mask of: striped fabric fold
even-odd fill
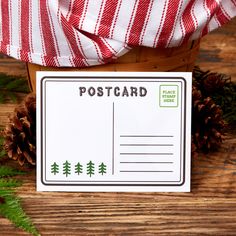
[[[163,48],[176,47],[182,44],[202,37],[210,32],[226,23],[236,15],[236,0],[53,0],[0,0],[0,51],[3,53],[20,60],[45,66],[62,67],[84,67],[102,64],[106,63],[126,53],[134,46],[143,46],[156,48],[160,47]]]

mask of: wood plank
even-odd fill
[[[14,59],[6,56],[0,53],[0,72],[4,73],[18,76],[22,76],[27,77],[27,73],[25,63],[21,61],[17,60]]]
[[[201,43],[199,55],[196,64],[198,64],[202,70],[210,70],[227,74],[232,76],[232,81],[236,81],[236,42],[236,17],[232,21],[223,27],[202,38]]]
[[[35,171],[24,177],[24,185],[16,191],[22,199],[24,209],[30,216],[39,230],[44,235],[158,235],[180,235],[184,234],[193,235],[202,235],[207,233],[209,235],[235,235],[236,227],[236,138],[232,136],[228,136],[223,146],[219,152],[206,155],[201,154],[198,158],[194,159],[192,165],[192,193],[73,193],[39,193],[35,192]]]
[[[0,127],[4,127],[8,122],[8,118],[12,113],[14,110],[16,106],[16,104],[0,104]]]

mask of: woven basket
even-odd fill
[[[29,63],[27,64],[29,81],[30,86],[33,91],[36,91],[36,71],[141,71],[152,71],[150,72],[159,71],[175,71],[192,72],[196,58],[199,50],[200,41],[198,40],[178,47],[166,49],[156,49],[144,47],[137,47],[133,49],[129,52],[111,63],[103,65],[96,66],[83,68],[68,68],[64,67],[60,68],[46,67]]]

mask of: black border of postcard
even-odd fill
[[[164,82],[173,82],[172,78],[175,79],[182,80],[184,84],[184,121],[181,120],[181,127],[184,123],[184,133],[183,156],[183,171],[183,179],[180,183],[172,184],[155,184],[150,182],[175,182],[173,181],[147,181],[148,183],[143,184],[144,181],[104,181],[106,184],[101,184],[102,181],[97,181],[100,184],[94,184],[95,181],[91,181],[91,183],[87,183],[90,181],[85,181],[84,180],[85,184],[78,184],[79,181],[75,181],[77,183],[71,183],[72,181],[68,181],[69,183],[61,184],[54,184],[58,181],[51,181],[54,183],[45,183],[43,179],[43,156],[46,158],[46,153],[45,155],[41,155],[41,184],[49,186],[134,186],[132,187],[139,186],[163,186],[161,187],[170,186],[180,186],[184,185],[185,181],[185,176],[186,168],[185,164],[186,150],[185,151],[186,143],[186,79],[182,77],[167,77],[157,76],[153,77],[147,75],[146,77],[132,76],[113,76],[115,77],[107,76],[80,76],[82,77],[76,76],[46,76],[41,79],[40,88],[41,111],[45,108],[43,101],[43,95],[42,97],[43,87],[43,83],[45,79],[54,79],[50,82],[73,82],[77,81],[86,82],[91,82],[91,79],[95,82],[97,78],[101,82],[113,82],[115,78],[117,80],[115,82],[125,82],[125,81],[125,79],[134,79],[131,81],[126,81],[127,82],[155,82],[153,81],[148,81],[148,79],[153,79],[170,80]],[[43,154],[44,149],[43,146],[43,136],[46,132],[42,130],[43,124],[43,118],[46,124],[46,120],[43,116],[43,112],[41,112],[41,146],[41,154]],[[106,182],[129,182],[129,184],[108,184]],[[142,182],[142,185],[137,183],[138,182]],[[135,79],[141,79],[138,81],[135,81]],[[183,88],[183,86],[181,86],[181,91]],[[100,80],[104,78],[106,80]],[[181,119],[182,117],[182,111],[181,113]],[[180,141],[182,142],[182,136]],[[89,78],[90,80],[85,80]],[[57,182],[62,182],[61,180]],[[131,182],[134,184],[130,184]],[[142,79],[144,80],[140,81]],[[45,178],[46,180],[46,175]],[[182,131],[181,134],[182,135]]]

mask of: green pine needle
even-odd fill
[[[4,138],[0,135],[0,147],[1,149],[4,142]],[[0,133],[1,135],[1,131],[0,129]]]
[[[2,93],[0,93],[0,104],[4,103],[4,94]]]
[[[18,227],[36,236],[40,235],[29,218],[24,212],[21,206],[19,198],[16,197],[14,193],[8,190],[1,190],[0,192],[0,196],[4,198],[5,199],[5,203],[4,204],[0,204],[0,214],[11,221],[12,222]]]
[[[6,151],[3,149],[4,139],[1,135],[1,129],[0,131],[0,158],[4,157],[5,155],[6,157]]]
[[[3,177],[10,177],[12,176],[25,174],[25,172],[19,171],[7,166],[0,166],[0,178]]]
[[[17,103],[17,98],[16,94],[9,91],[8,94],[9,99],[10,98],[13,103]]]
[[[0,158],[4,157],[5,155],[6,157],[6,151],[4,150],[0,150]]]
[[[14,193],[14,188],[21,186],[22,182],[18,180],[11,178],[6,178],[8,177],[12,177],[12,176],[25,174],[24,172],[16,170],[10,167],[6,166],[0,166],[0,197],[4,199],[4,203],[0,203],[0,215],[10,220],[16,227],[20,228],[29,233],[36,236],[40,235],[35,227],[32,223],[30,219],[24,212],[21,206],[19,198],[16,197]],[[4,140],[4,138],[0,136],[0,157],[2,157],[6,156],[6,153],[3,148]]]
[[[26,79],[26,78],[19,76],[12,76],[4,73],[0,73],[0,103],[3,103],[10,99],[12,102],[16,102],[18,101],[18,97],[17,93],[29,93],[29,89],[27,80]]]
[[[224,74],[218,73],[213,73],[214,77],[220,79],[225,82],[223,85],[214,87],[209,91],[210,90],[207,90],[204,84],[207,80],[209,75],[213,74],[209,71],[202,71],[199,67],[195,67],[193,73],[193,85],[199,89],[197,90],[200,90],[203,97],[211,97],[215,103],[215,104],[219,105],[223,112],[223,117],[230,126],[235,126],[236,124],[236,83],[232,81],[230,77]]]
[[[6,156],[6,152],[3,147],[4,141],[4,139],[1,135],[1,129],[0,132],[0,160],[1,158]]]
[[[2,179],[1,177],[0,182],[0,195],[2,190],[2,188],[13,188],[21,186],[22,183],[20,181],[13,179]]]

